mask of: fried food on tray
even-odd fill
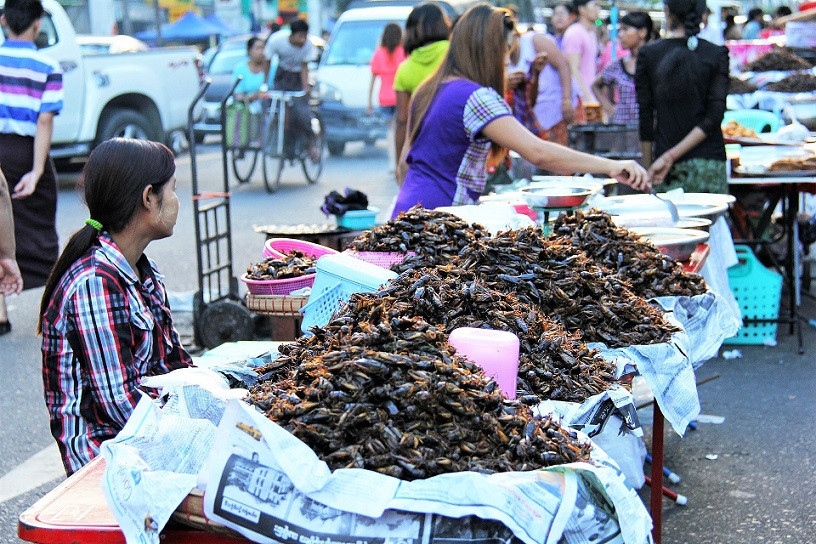
[[[723,136],[729,138],[739,138],[760,139],[756,132],[752,129],[746,127],[735,121],[731,120],[724,124],[722,127]]]
[[[771,164],[768,168],[769,171],[801,171],[816,170],[816,155],[803,158],[787,158],[778,160]]]

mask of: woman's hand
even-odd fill
[[[575,111],[571,100],[562,100],[561,106],[562,116],[567,125],[571,125],[575,119]]]
[[[536,55],[530,66],[530,70],[531,74],[537,77],[546,65],[548,61],[548,54],[545,52],[541,52]]]
[[[603,109],[606,115],[608,120],[612,119],[615,113],[616,109],[615,105],[611,104],[612,103],[608,103],[603,105]]]
[[[515,89],[519,87],[526,79],[526,75],[521,71],[515,71],[507,74],[507,84],[509,88]]]
[[[649,181],[649,173],[639,164],[632,160],[627,160],[623,161],[612,161],[612,166],[608,173],[609,176],[637,190],[648,190],[652,187]]]
[[[658,159],[653,162],[648,171],[650,177],[653,185],[661,185],[668,174],[674,161],[666,154],[662,154]]]

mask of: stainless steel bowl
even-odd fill
[[[581,206],[593,192],[592,190],[584,187],[558,186],[547,186],[543,187],[528,187],[521,189],[521,193],[528,206],[535,208],[571,208]]]
[[[640,235],[645,239],[657,247],[666,255],[679,262],[687,261],[695,250],[698,244],[707,242],[709,238],[709,234],[703,231],[694,229],[670,228],[631,228],[632,232]]]

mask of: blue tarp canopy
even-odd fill
[[[233,36],[239,34],[230,27],[230,26],[214,13],[212,13],[204,18],[205,21],[218,28],[222,30],[221,35],[224,36]]]
[[[222,26],[217,26],[191,11],[184,15],[172,24],[162,25],[161,32],[161,36],[162,40],[171,41],[186,41],[205,40],[214,35],[223,36],[233,35],[234,34],[226,25]],[[144,40],[152,41],[157,39],[157,34],[155,30],[146,30],[136,34],[135,37]]]

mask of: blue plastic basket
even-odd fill
[[[336,222],[339,227],[347,228],[353,230],[364,230],[373,228],[376,224],[376,217],[379,212],[378,208],[371,207],[365,210],[355,210],[349,211],[342,215],[336,217]]]
[[[729,285],[740,307],[743,320],[758,319],[777,319],[779,314],[782,279],[781,275],[764,267],[755,256],[750,247],[738,245],[735,248],[740,262],[728,269]],[[775,339],[778,323],[745,323],[736,336],[727,339],[722,343],[732,345],[749,345],[762,344],[769,339]]]
[[[307,334],[312,326],[325,326],[333,314],[344,302],[348,301],[353,293],[364,292],[373,292],[393,278],[397,277],[396,273],[373,264],[361,261],[343,253],[323,256],[317,261],[317,275],[307,305],[300,310],[304,315],[301,325],[301,330]]]

